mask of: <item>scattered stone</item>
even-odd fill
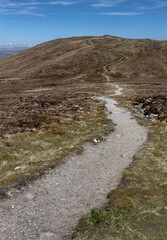
[[[12,240],[16,235],[18,240],[22,240],[21,239],[24,232],[25,237],[42,240],[53,240],[54,238],[61,239],[73,228],[76,219],[81,217],[80,212],[86,211],[89,206],[92,208],[95,202],[103,204],[103,199],[104,191],[109,187],[102,186],[102,189],[96,184],[103,181],[117,185],[117,179],[119,180],[122,171],[115,172],[115,164],[120,170],[124,169],[125,165],[129,165],[129,161],[125,162],[122,158],[123,165],[118,161],[111,163],[111,159],[118,159],[121,151],[124,152],[132,147],[132,151],[142,144],[136,144],[134,149],[131,145],[131,141],[133,144],[133,139],[129,138],[132,130],[136,138],[142,136],[146,138],[145,130],[141,131],[135,129],[140,125],[133,125],[127,121],[126,124],[126,133],[123,134],[120,129],[118,137],[121,136],[123,144],[121,146],[117,138],[115,139],[111,136],[118,147],[106,145],[106,149],[103,145],[100,148],[96,147],[88,146],[87,151],[82,158],[81,156],[80,161],[84,165],[77,165],[78,161],[78,156],[73,157],[70,159],[67,158],[69,163],[63,164],[54,172],[39,180],[39,184],[33,184],[33,191],[31,190],[18,197],[11,198],[10,210],[12,214],[9,214],[5,216],[2,214],[2,221],[4,225],[2,227],[3,233],[2,237],[10,236]],[[24,201],[28,192],[32,192],[34,194],[36,202],[32,201]],[[75,198],[75,207],[76,211],[72,213],[70,208],[73,205],[67,204],[73,202],[73,195]],[[54,221],[54,235],[50,227]],[[99,135],[91,139],[98,141]],[[11,209],[12,202],[16,206],[13,210]],[[93,189],[95,197],[92,200],[92,193]],[[124,124],[124,115],[122,115],[122,124]],[[55,187],[55,183],[59,183],[60,187]],[[55,193],[55,195],[48,194],[50,191]],[[43,229],[39,235],[39,228]],[[115,176],[111,179],[112,172]],[[60,200],[66,198],[65,202]],[[63,227],[60,229],[60,224]],[[85,162],[87,167],[85,169]],[[130,139],[130,145],[128,139]],[[47,184],[45,181],[46,177]],[[69,191],[67,195],[67,190]]]
[[[0,191],[0,199],[5,199],[9,198],[9,195],[2,191]]]
[[[125,95],[123,95],[123,98],[127,99],[131,98],[131,96]]]
[[[97,139],[94,139],[94,143],[97,143],[98,142]]]
[[[125,154],[121,154],[120,157],[125,158]]]
[[[150,98],[145,100],[146,103],[150,103],[152,99]]]
[[[4,212],[4,209],[0,207],[0,213]]]
[[[16,206],[12,205],[11,208],[14,209],[15,207]]]
[[[111,98],[110,95],[107,95],[103,97],[106,99],[110,99]]]
[[[16,171],[21,169],[21,166],[17,166],[19,167],[15,167],[15,169]]]
[[[42,233],[40,237],[40,240],[50,240],[53,235],[53,233],[48,232],[46,233]]]
[[[147,115],[143,117],[147,119],[149,120],[151,120],[153,119],[149,116]]]
[[[26,198],[30,200],[34,199],[34,198],[33,194],[29,193],[27,193]]]

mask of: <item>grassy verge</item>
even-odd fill
[[[94,209],[86,216],[81,219],[73,235],[73,239],[78,240],[127,240],[131,239],[140,240],[163,240],[167,239],[167,159],[167,125],[162,123],[152,123],[146,120],[140,120],[141,123],[149,127],[149,132],[148,141],[146,144],[144,149],[134,157],[134,162],[124,173],[123,179],[118,189],[111,191],[108,195],[108,205],[102,209]]]
[[[43,169],[46,169],[58,162],[61,158],[73,151],[75,151],[78,153],[82,152],[81,145],[86,142],[94,139],[94,138],[98,139],[100,136],[102,134],[109,130],[113,130],[114,126],[112,122],[106,118],[106,116],[104,112],[105,108],[104,103],[100,102],[94,102],[91,112],[80,111],[77,120],[69,123],[67,118],[65,119],[61,119],[61,123],[57,124],[53,124],[49,126],[44,126],[40,130],[36,130],[30,133],[25,133],[9,136],[0,144],[0,187],[2,190],[2,187],[16,183],[16,184],[27,181],[32,175],[32,174],[37,173]]]

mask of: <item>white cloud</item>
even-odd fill
[[[79,3],[80,2],[66,1],[48,1],[42,2],[38,1],[26,2],[14,2],[16,1],[11,2],[11,0],[0,0],[0,14],[5,15],[28,15],[40,17],[44,17],[46,15],[38,11],[36,11],[43,7],[41,6],[52,6],[54,5],[67,6]]]
[[[143,6],[136,7],[136,10],[153,10],[163,8],[167,6],[167,1],[162,1],[152,0],[150,1],[151,5],[152,6],[145,6],[147,5]]]
[[[52,2],[48,2],[47,4],[52,5],[60,5],[65,6],[77,4],[77,2],[63,1],[50,1]]]
[[[124,2],[126,1],[124,0],[115,0],[113,1],[101,1],[97,3],[91,4],[92,7],[97,7],[95,8],[100,7],[113,7],[119,5]]]
[[[42,5],[40,6],[45,5],[59,5],[66,6],[76,4],[79,2],[67,1],[52,1],[42,2],[38,1],[34,2],[19,2],[21,3],[17,2],[6,1],[4,2],[5,1],[0,1],[0,6],[3,7],[8,7],[10,8],[15,7],[19,8],[20,7],[29,6]]]
[[[99,13],[99,15],[103,15],[116,16],[129,16],[142,15],[146,13],[142,12],[101,12],[103,13]]]
[[[45,14],[37,13],[30,10],[32,9],[1,9],[0,13],[3,15],[28,15],[40,17],[45,17]]]

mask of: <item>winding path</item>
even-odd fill
[[[109,135],[104,142],[97,145],[88,144],[84,145],[85,152],[79,156],[73,155],[69,156],[64,159],[65,163],[59,167],[50,171],[50,173],[26,187],[17,192],[11,193],[11,199],[0,202],[0,240],[6,240],[13,239],[22,240],[67,240],[71,239],[71,234],[78,221],[82,215],[87,213],[91,208],[100,206],[106,202],[106,196],[109,191],[116,188],[120,182],[123,171],[132,161],[134,155],[146,140],[147,136],[147,132],[145,128],[141,126],[131,117],[131,113],[124,109],[117,107],[115,101],[107,97],[103,97],[99,99],[105,100],[107,109],[109,113],[108,118],[112,119],[117,125],[115,132]],[[107,74],[108,69],[104,66],[104,75],[109,84],[111,80]],[[121,94],[121,89],[117,86],[116,95]]]

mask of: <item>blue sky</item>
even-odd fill
[[[30,44],[36,44],[53,39],[75,36],[92,35],[98,36],[107,34],[116,36],[132,38],[148,38],[160,40],[167,40],[167,0],[85,0],[16,0],[0,0],[0,44],[13,43],[19,44],[23,43]]]

